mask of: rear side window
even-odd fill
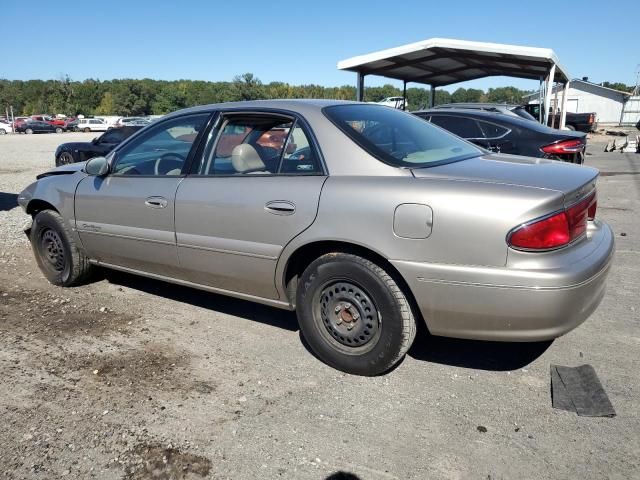
[[[510,131],[507,128],[491,123],[478,120],[477,122],[480,127],[485,138],[489,139],[502,137]]]
[[[435,115],[431,117],[431,122],[465,139],[476,138],[483,138],[482,133],[477,123],[474,119],[463,117],[447,115]]]
[[[298,174],[321,174],[322,170],[315,151],[302,127],[295,120],[265,115],[238,116],[230,114],[227,118],[223,118],[220,128],[213,133],[205,150],[202,161],[196,173],[202,175]]]

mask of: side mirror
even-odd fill
[[[85,165],[84,170],[88,175],[94,176],[98,176],[98,177],[107,175],[109,172],[109,163],[105,157],[95,157],[87,161]]]

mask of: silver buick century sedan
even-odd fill
[[[87,280],[94,266],[107,267],[296,311],[303,336],[319,358],[337,369],[364,376],[384,373],[402,359],[414,340],[417,322],[424,322],[432,335],[503,341],[536,341],[556,338],[581,324],[601,302],[614,249],[611,228],[595,218],[597,170],[549,160],[491,154],[419,118],[385,106],[349,102],[281,100],[208,105],[175,112],[135,134],[108,155],[45,172],[19,195],[19,203],[33,219],[27,231],[41,272],[55,285],[72,286]]]

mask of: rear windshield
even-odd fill
[[[384,106],[374,105],[351,104],[327,107],[323,110],[326,116],[356,143],[373,156],[388,164],[404,167],[423,167],[452,162],[478,156],[483,153],[479,148],[433,125],[414,115]]]

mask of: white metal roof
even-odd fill
[[[601,89],[607,91],[614,92],[621,95],[628,96],[632,96],[632,94],[624,91],[602,86],[598,84],[580,79],[574,79],[570,81],[570,86],[573,87],[577,84],[582,84],[587,85],[596,89]],[[527,98],[537,96],[539,92],[534,92],[523,96],[523,98]],[[554,86],[552,93],[555,93],[556,89]]]
[[[433,38],[427,40],[354,57],[338,62],[338,69],[388,77],[406,81],[441,86],[489,76],[507,76],[532,79],[538,79],[547,75],[552,65],[556,64],[555,81],[564,82],[569,79],[568,73],[561,65],[554,51],[550,49],[440,38]]]

